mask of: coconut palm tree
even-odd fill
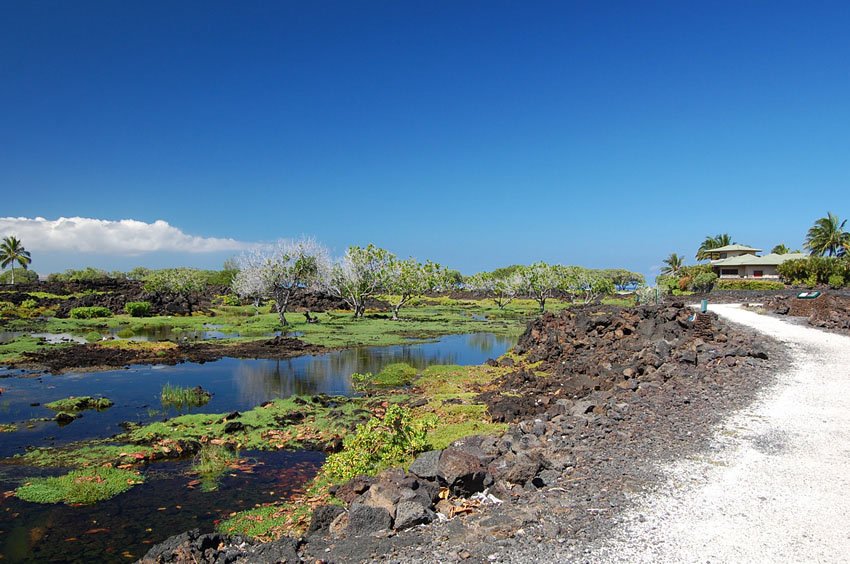
[[[0,265],[3,269],[11,265],[12,274],[11,275],[11,281],[14,285],[15,261],[25,270],[31,262],[31,257],[29,252],[25,250],[20,240],[13,236],[8,236],[3,238],[2,243],[0,243]]]
[[[661,271],[661,275],[673,275],[677,274],[684,264],[684,258],[675,253],[671,253],[664,261],[664,266]]]
[[[707,236],[700,246],[696,255],[696,260],[707,260],[709,257],[708,251],[728,245],[732,244],[731,236],[727,233],[723,233],[715,236]]]
[[[839,217],[828,212],[827,216],[817,219],[814,224],[808,231],[804,247],[809,250],[812,256],[843,256],[850,248],[850,233],[844,230],[847,220],[841,221]]]
[[[774,246],[771,251],[772,254],[777,254],[781,255],[790,253],[791,251],[789,247],[788,247],[784,244],[779,244],[775,246]]]

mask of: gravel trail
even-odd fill
[[[847,562],[850,557],[850,341],[850,337],[833,334],[747,311],[735,305],[716,305],[709,308],[731,322],[745,325],[779,340],[789,348],[793,361],[759,402],[729,418],[718,431],[709,453],[679,461],[667,467],[668,480],[653,493],[637,498],[635,508],[626,513],[612,535],[578,555],[574,553],[555,555],[555,560],[613,562]]]

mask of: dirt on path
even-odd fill
[[[789,348],[794,361],[778,375],[777,383],[759,401],[733,415],[717,431],[711,449],[703,455],[677,461],[664,469],[668,479],[651,494],[639,496],[613,533],[580,554],[552,552],[552,561],[625,562],[846,562],[850,549],[850,495],[850,472],[846,471],[850,455],[850,337],[832,334],[744,310],[734,305],[715,305],[710,309],[733,323],[744,325],[778,340]]]

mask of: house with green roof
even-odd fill
[[[777,266],[785,261],[806,258],[806,254],[798,253],[777,254],[773,253],[762,256],[756,255],[763,250],[743,245],[733,244],[711,250],[707,253],[710,259],[710,263],[715,273],[722,279],[779,279]]]

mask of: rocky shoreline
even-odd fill
[[[706,447],[712,427],[728,413],[752,401],[785,356],[775,343],[720,321],[713,313],[701,315],[679,302],[665,306],[624,309],[601,306],[578,308],[543,316],[530,324],[513,355],[500,362],[516,364],[512,372],[481,393],[495,419],[513,422],[503,437],[475,436],[458,441],[445,450],[423,453],[407,471],[390,470],[372,478],[358,478],[336,490],[335,495],[346,507],[325,506],[315,511],[309,533],[302,539],[285,539],[259,546],[221,535],[185,534],[154,547],[142,562],[407,561],[485,561],[529,560],[549,542],[574,547],[579,558],[582,546],[615,524],[617,515],[633,495],[659,480],[658,462],[698,453]]]
[[[231,343],[219,342],[181,343],[170,347],[150,348],[112,347],[95,344],[78,344],[22,353],[22,361],[7,363],[10,368],[58,373],[82,370],[86,371],[115,369],[135,364],[157,364],[172,365],[188,362],[202,363],[210,362],[226,357],[252,359],[282,359],[307,354],[319,354],[330,350],[322,346],[309,344],[295,338],[277,336],[271,339]]]

